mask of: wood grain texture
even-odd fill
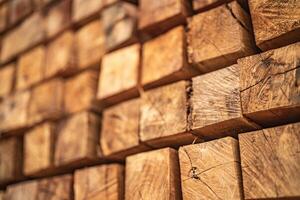
[[[254,42],[251,34],[249,17],[236,1],[231,3],[223,5],[209,11],[195,15],[189,19],[188,28],[189,28],[188,35],[188,54],[189,62],[197,67],[203,72],[209,72],[227,66],[234,64],[238,58],[253,54],[254,52]]]
[[[32,175],[45,172],[53,167],[54,162],[54,152],[55,128],[53,123],[48,122],[41,124],[26,132],[24,136],[24,158],[23,171],[25,175]]]
[[[140,103],[140,99],[135,99],[126,101],[104,110],[103,115],[102,128],[100,136],[100,141],[102,150],[104,155],[114,157],[121,158],[125,158],[125,156],[139,152],[145,151],[147,148],[146,146],[140,143],[139,132],[139,121]]]
[[[102,64],[100,72],[99,83],[98,88],[97,97],[104,105],[108,104],[113,104],[121,101],[138,95],[138,91],[137,89],[139,68],[140,58],[140,44],[135,44],[130,46],[129,46],[105,55],[102,60]],[[126,64],[124,67],[124,58],[126,58]]]
[[[139,0],[139,10],[142,14],[139,19],[138,26],[139,29],[146,34],[155,35],[159,34],[171,28],[186,22],[186,18],[191,12],[191,6],[188,1],[176,0],[163,0],[159,1],[145,0]]]
[[[142,83],[144,88],[147,88],[164,84],[188,78],[197,73],[198,72],[187,64],[187,57],[186,40],[185,31],[183,26],[179,26],[156,38],[144,43],[142,52],[143,56],[142,63]]]
[[[38,13],[32,15],[23,22],[16,28],[9,32],[3,36],[2,42],[1,61],[4,62],[14,57],[18,54],[42,41],[43,40],[45,35],[44,26],[44,22],[42,16]]]
[[[0,32],[1,32],[6,29],[6,28],[8,25],[8,3],[4,3],[0,5]]]
[[[157,146],[157,147],[179,143],[188,143],[192,142],[194,138],[191,134],[187,132],[188,128],[187,121],[187,93],[188,81],[180,81],[175,83],[164,86],[147,91],[143,94],[142,94],[140,126],[140,136],[142,141],[153,146]]]
[[[250,10],[254,31],[257,46],[263,50],[273,49],[287,45],[295,42],[300,40],[300,4],[298,0],[275,1],[269,0],[262,1],[258,0],[250,0],[249,3]]]
[[[28,124],[32,125],[33,124],[49,119],[57,119],[63,115],[63,98],[64,92],[63,83],[62,79],[56,78],[58,79],[53,79],[44,83],[39,85],[32,90],[31,95],[30,101],[28,109]]]
[[[68,200],[72,200],[72,184],[73,180],[72,175],[68,174],[66,175],[57,176],[55,177],[42,179],[23,182],[8,186],[5,196],[5,199],[12,200],[63,200],[61,199]]]
[[[32,12],[33,8],[33,6],[31,0],[12,0],[10,1],[9,2],[9,24],[10,26],[13,25],[23,19],[29,14]]]
[[[125,200],[152,200],[154,199],[159,200],[163,200],[167,199],[170,200],[181,199],[179,166],[178,155],[176,150],[170,148],[166,148],[158,150],[137,154],[126,158],[125,193]]]
[[[97,107],[95,103],[96,97],[97,88],[98,80],[98,70],[96,70],[90,69],[92,70],[87,70],[70,78],[66,80],[65,84],[64,89],[66,92],[64,95],[64,106],[65,112],[69,113],[73,113],[78,112],[84,110],[97,110]]]
[[[299,186],[300,188],[300,156],[299,152],[300,146],[300,137],[299,133],[300,127],[300,123],[292,124],[266,129],[239,135],[243,181],[245,199],[264,199],[285,197],[285,198],[300,197]]]
[[[16,89],[18,90],[22,90],[31,86],[39,82],[44,78],[45,64],[45,54],[46,54],[44,46],[39,46],[35,48],[24,54],[20,56],[17,64],[16,81]]]
[[[4,66],[0,68],[0,98],[8,95],[12,92],[14,83],[15,64],[13,63]]]
[[[233,0],[192,0],[193,10],[198,13],[198,12],[202,12],[207,10],[212,9],[223,4],[231,2]],[[245,8],[248,8],[248,0],[235,0],[238,2]]]
[[[257,129],[259,126],[243,117],[241,105],[240,93],[239,65],[232,65],[232,66],[199,76],[192,79],[191,113],[190,120],[192,130],[198,134],[207,137],[213,138],[228,135],[235,135],[238,133]]]
[[[75,200],[84,200],[88,199],[93,200],[99,199],[112,200],[120,200],[124,199],[124,170],[122,165],[116,164],[111,164],[107,165],[103,165],[92,167],[87,168],[75,171],[74,178],[74,186]]]
[[[238,147],[238,142],[236,139],[229,137],[228,137],[208,142],[180,147],[179,151],[179,155],[181,175],[181,181],[183,197],[183,200],[194,199],[239,199],[239,200],[243,199],[241,174],[240,167],[240,163]]]
[[[82,69],[85,68],[95,66],[99,66],[100,60],[101,58],[104,54],[104,38],[103,29],[101,21],[98,19],[96,20],[91,22],[79,29],[75,36],[76,38],[76,47],[78,59],[78,67]]]
[[[56,166],[75,165],[79,165],[86,162],[96,159],[99,149],[98,140],[99,142],[100,118],[96,115],[89,112],[80,112],[70,117],[63,121],[58,125],[58,129],[57,138],[55,144],[55,162],[54,160]]]
[[[2,139],[0,142],[0,184],[9,183],[7,182],[16,181],[19,177],[20,179],[22,168],[22,142],[20,138],[16,137],[10,137],[12,138]]]
[[[70,74],[76,70],[75,61],[74,50],[75,52],[74,43],[74,36],[73,32],[69,31],[67,31],[61,35],[53,41],[47,46],[46,58],[45,77],[48,78],[58,75]]]
[[[300,58],[299,54],[300,50],[300,43],[296,43],[291,45],[256,55],[244,58],[238,61],[241,69],[241,94],[243,113],[252,120],[265,127],[277,125],[289,122],[293,122],[299,121],[300,115],[300,92],[299,73],[300,71],[299,66]]]

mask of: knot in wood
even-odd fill
[[[199,180],[201,178],[197,175],[199,175],[198,168],[196,167],[192,167],[189,172],[188,176],[193,179]]]

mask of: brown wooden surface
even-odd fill
[[[178,0],[164,0],[160,1],[144,0],[139,0],[139,12],[142,13],[139,17],[139,21],[138,26],[141,31],[147,34],[154,35],[158,34],[162,32],[178,25],[182,24],[186,22],[186,18],[191,12],[191,7],[190,2],[186,1]]]
[[[6,183],[8,182],[17,180],[21,176],[22,166],[22,142],[19,137],[18,139],[17,137],[12,137],[14,138],[9,138],[0,140],[0,184]]]
[[[218,6],[232,1],[233,0],[192,0],[193,10],[196,12],[202,12],[207,10],[212,9]],[[248,8],[248,0],[235,0],[238,2],[245,8]]]
[[[196,133],[203,136],[213,138],[229,135],[235,135],[238,133],[257,129],[260,127],[242,116],[240,93],[239,65],[232,65],[232,66],[206,74],[198,76],[192,79],[192,85],[191,110],[190,122],[192,130]]]
[[[255,53],[254,48],[254,42],[251,34],[249,17],[242,9],[237,2],[231,2],[233,3],[223,5],[209,11],[195,15],[189,19],[188,28],[189,28],[188,35],[188,52],[189,62],[195,65],[203,72],[209,72],[236,63],[237,58],[243,57]]]
[[[14,83],[14,82],[15,64],[13,63],[4,66],[0,68],[0,98],[6,96],[10,93],[12,92]]]
[[[29,14],[31,13],[33,9],[33,5],[31,1],[32,0],[10,0],[9,3],[9,24],[12,25],[13,25],[23,19]]]
[[[128,47],[123,48],[114,52],[107,54],[103,57],[102,64],[100,68],[100,73],[97,97],[104,105],[108,104],[112,104],[138,95],[137,84],[138,86],[138,78],[140,59],[140,44],[135,44]],[[126,58],[126,65],[124,65],[124,58]]]
[[[77,32],[75,36],[76,40],[76,47],[78,59],[78,67],[82,69],[83,68],[91,67],[93,66],[97,66],[98,68],[100,61],[101,58],[104,54],[104,36],[101,22],[98,18],[97,20],[91,22],[84,26]]]
[[[140,136],[142,141],[152,146],[160,147],[173,144],[172,145],[179,143],[190,143],[194,140],[194,136],[187,132],[188,127],[187,120],[187,93],[188,81],[180,81],[175,83],[164,86],[147,91],[142,94],[141,107],[140,130]]]
[[[7,25],[8,17],[8,3],[4,3],[0,5],[0,32],[1,32],[6,29]]]
[[[67,91],[64,95],[64,108],[67,113],[74,113],[80,111],[89,109],[90,110],[97,110],[97,106],[95,104],[97,88],[98,80],[98,70],[94,70],[92,69],[83,72],[72,77],[66,80],[65,85],[64,91]]]
[[[32,90],[30,101],[28,109],[28,123],[31,125],[35,123],[37,123],[47,119],[56,119],[62,116],[63,112],[63,98],[64,92],[63,83],[62,79],[53,79],[49,81],[39,85]]]
[[[188,78],[196,74],[196,70],[188,66],[187,61],[187,57],[186,40],[185,31],[183,26],[179,26],[158,37],[151,40],[143,44],[142,75],[142,83],[144,88],[148,88],[152,86],[156,86],[162,84],[173,82],[177,80]]]
[[[116,164],[110,164],[108,165],[103,165],[77,170],[75,171],[74,178],[74,186],[75,200],[84,200],[89,199],[94,200],[98,199],[113,200],[120,200],[124,199],[123,194],[124,196],[124,170],[122,165]]]
[[[166,148],[158,150],[142,153],[127,157],[126,161],[125,180],[125,200],[152,200],[154,199],[159,200],[174,200],[181,199],[179,165],[177,151],[173,149],[169,148]]]
[[[41,124],[26,132],[24,138],[24,158],[23,171],[25,175],[33,175],[48,170],[53,167],[54,155],[55,128],[53,123],[46,122],[46,123]]]
[[[267,127],[295,121],[299,121],[300,115],[300,102],[299,77],[300,73],[299,64],[300,43],[296,43],[279,49],[273,50],[257,55],[244,58],[238,61],[241,69],[241,94],[243,113],[248,117],[262,126]]]
[[[300,123],[299,123],[276,127],[239,135],[241,158],[243,181],[245,199],[264,199],[284,197],[296,197],[300,198],[300,194],[299,190],[300,186],[300,158],[299,154],[300,144],[300,137],[299,133],[300,127]]]
[[[236,139],[229,137],[228,137],[208,142],[180,147],[179,151],[179,155],[181,175],[181,183],[183,196],[183,200],[196,199],[236,199],[240,200],[243,199],[241,173],[238,146],[238,142]]]
[[[265,1],[255,0],[250,0],[249,3],[250,10],[254,31],[257,46],[258,46],[263,50],[273,49],[293,43],[300,40],[300,5],[299,1],[289,0],[283,2],[281,1],[275,1],[269,0]]]
[[[21,90],[29,87],[39,82],[44,78],[45,64],[45,47],[43,46],[38,46],[32,50],[20,56],[17,64],[16,77],[16,88],[17,90]]]
[[[4,191],[0,191],[0,200],[4,200]]]
[[[58,128],[57,137],[55,145],[55,166],[75,165],[90,161],[96,158],[99,151],[99,147],[98,143],[99,139],[100,119],[97,115],[87,112],[82,112],[74,115],[61,122]]]

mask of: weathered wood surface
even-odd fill
[[[229,4],[226,4],[206,12],[195,15],[189,19],[188,28],[189,28],[188,35],[188,58],[190,63],[196,66],[201,72],[208,72],[234,64],[238,58],[244,57],[255,53],[254,41],[251,35],[250,25],[250,21],[249,17],[236,1]]]
[[[102,64],[100,72],[99,83],[98,88],[97,97],[103,105],[108,105],[116,103],[121,101],[138,95],[138,88],[137,90],[138,83],[138,79],[140,59],[140,44],[135,44],[105,55],[102,60]],[[126,65],[124,65],[124,58],[126,58]]]
[[[57,119],[63,115],[63,101],[64,89],[63,80],[58,78],[57,79],[53,79],[43,83],[32,89],[30,101],[28,109],[28,113],[27,117],[28,119],[28,124],[32,125],[39,122],[49,119]]]
[[[191,112],[190,121],[192,130],[199,135],[211,138],[221,137],[225,135],[235,135],[238,133],[257,129],[260,127],[244,117],[243,117],[241,104],[240,91],[239,65],[232,65],[232,66],[206,74],[198,76],[192,79],[192,95],[190,103],[191,103]]]
[[[44,77],[46,52],[45,51],[45,47],[43,46],[38,46],[32,50],[20,56],[18,62],[17,61],[16,78],[16,89],[18,90],[22,90],[31,86],[41,81]]]
[[[161,33],[171,28],[186,22],[186,17],[191,14],[191,6],[189,1],[175,0],[151,1],[153,0],[139,0],[139,11],[141,14],[139,17],[139,21],[138,26],[141,31],[147,34],[152,35],[156,35]]]
[[[299,1],[290,0],[282,1],[274,1],[270,0],[266,1],[255,0],[251,0],[249,3],[250,10],[254,31],[257,46],[263,50],[273,49],[287,45],[296,42],[300,40],[300,5]]]
[[[111,164],[107,165],[103,165],[86,168],[75,171],[74,178],[74,186],[75,200],[97,199],[114,200],[120,200],[124,199],[124,169],[122,165],[116,164]]]
[[[300,123],[296,123],[252,132],[239,135],[241,158],[243,183],[245,199],[267,199],[285,197],[285,198],[292,197],[299,198],[300,194],[299,190],[300,186],[300,156],[299,152],[300,146],[300,137],[299,133],[300,127]]]
[[[61,199],[68,200],[72,200],[72,190],[73,184],[72,186],[73,180],[72,175],[67,174],[67,175],[56,176],[56,177],[42,179],[24,182],[13,185],[8,186],[5,196],[5,199],[12,200],[63,200]]]
[[[14,83],[15,65],[16,64],[12,63],[1,67],[0,70],[0,98],[8,95],[12,92]]]
[[[24,136],[24,156],[23,171],[25,175],[33,175],[37,174],[42,173],[52,168],[54,163],[54,153],[55,127],[53,123],[46,122],[46,123],[41,124],[26,132]]]
[[[125,199],[128,200],[152,200],[154,199],[158,200],[162,200],[166,199],[173,200],[181,199],[179,166],[178,155],[176,150],[169,148],[166,148],[158,150],[137,154],[126,158],[125,193]]]
[[[197,74],[197,71],[188,65],[187,57],[186,40],[185,31],[183,26],[179,26],[156,38],[144,43],[142,52],[143,56],[142,63],[142,83],[144,88],[147,88],[155,86],[180,80],[191,77],[193,75]]]
[[[192,0],[192,2],[193,10],[198,13],[198,12],[202,12],[207,10],[212,9],[223,4],[231,2],[233,0]],[[248,8],[248,0],[235,0],[238,2],[245,8]]]
[[[43,40],[45,35],[44,26],[44,22],[42,17],[39,13],[35,13],[37,14],[32,15],[23,22],[17,27],[4,35],[2,40],[1,61],[4,62],[14,57],[18,54],[42,41]]]
[[[4,184],[13,181],[15,181],[21,177],[22,167],[22,142],[20,138],[14,137],[9,138],[0,140],[0,184]]]
[[[91,22],[84,26],[77,32],[75,36],[76,40],[77,60],[78,67],[81,69],[89,67],[97,66],[98,68],[100,61],[101,58],[104,54],[104,37],[102,25],[100,20],[98,19],[96,20]]]
[[[183,200],[196,199],[236,199],[238,200],[243,199],[241,173],[238,146],[238,142],[236,139],[228,137],[208,142],[180,147],[179,151],[179,155],[181,175],[181,181]]]
[[[53,41],[47,46],[46,58],[45,77],[49,78],[58,75],[63,75],[73,73],[76,68],[75,64],[75,60],[74,35],[72,31],[67,31],[61,35]]]
[[[291,45],[256,55],[244,58],[238,61],[241,69],[241,94],[243,113],[252,120],[265,127],[277,125],[289,122],[295,122],[300,120],[300,84],[299,79],[300,71],[299,67],[300,57],[299,58],[300,50],[300,43],[296,43]]]
[[[125,158],[125,156],[139,152],[146,151],[144,150],[149,149],[144,145],[140,143],[139,132],[139,125],[140,99],[133,99],[116,105],[105,110],[103,114],[102,128],[100,136],[100,141],[102,150],[104,155],[107,156],[121,158]]]
[[[120,48],[137,41],[136,34],[137,9],[135,5],[125,2],[120,1],[106,8],[101,12],[101,16],[103,24],[103,28],[105,36],[105,48],[107,52]]]
[[[10,0],[9,3],[9,25],[13,25],[23,19],[29,14],[33,11],[33,5],[31,1],[32,0]]]
[[[65,85],[64,91],[66,91],[64,95],[64,108],[66,113],[73,113],[78,112],[84,110],[98,110],[98,108],[95,103],[96,99],[96,95],[98,82],[98,70],[96,70],[90,69],[92,70],[87,70],[70,78],[66,80]]]
[[[97,115],[89,112],[80,112],[70,117],[63,121],[58,125],[58,129],[57,136],[55,144],[55,154],[54,161],[56,166],[60,166],[79,165],[96,159],[99,153],[99,145],[100,119]]]
[[[0,5],[0,32],[4,31],[7,27],[8,23],[7,24],[8,20],[8,3],[4,3]]]
[[[183,144],[191,143],[195,137],[188,133],[187,114],[188,93],[187,92],[189,84],[187,81],[181,81],[164,86],[147,91],[142,94],[141,101],[140,134],[141,140],[146,143],[152,146],[158,147],[170,145]]]

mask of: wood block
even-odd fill
[[[17,137],[9,137],[11,138],[1,139],[0,142],[0,183],[2,184],[17,180],[19,177],[20,179],[22,168],[21,170],[22,164],[22,141]]]
[[[181,175],[181,181],[183,197],[183,200],[192,199],[243,199],[242,185],[238,145],[238,141],[236,139],[229,137],[228,137],[208,142],[180,147],[179,151],[179,155]]]
[[[4,3],[0,5],[0,32],[4,31],[6,29],[8,22],[8,3]]]
[[[124,191],[124,169],[122,165],[116,164],[112,164],[108,165],[103,165],[76,170],[74,176],[74,186],[75,200],[96,199],[115,200],[119,200],[123,199]]]
[[[9,64],[0,68],[0,98],[9,94],[12,92],[14,83],[15,68],[15,64],[13,63],[11,64]]]
[[[31,97],[28,110],[28,122],[31,126],[32,125],[39,122],[50,119],[56,119],[62,116],[63,112],[63,98],[64,92],[63,83],[62,79],[53,79],[49,81],[35,87],[32,91]]]
[[[100,136],[100,140],[102,151],[105,156],[111,156],[120,158],[124,158],[128,155],[147,150],[148,148],[144,145],[140,143],[139,132],[139,121],[140,103],[140,99],[133,99],[116,105],[105,110],[103,114],[102,128]]]
[[[60,2],[59,2],[48,9],[46,15],[46,33],[48,38],[52,37],[58,34],[64,30],[70,25],[71,21],[71,1],[69,0],[65,0]]]
[[[100,118],[96,115],[92,113],[88,112],[82,112],[72,116],[61,122],[58,128],[57,138],[55,145],[55,166],[78,165],[86,163],[96,159],[99,148],[98,144],[99,138],[100,122]]]
[[[17,90],[21,90],[30,87],[35,84],[39,82],[43,79],[44,75],[45,65],[45,50],[44,46],[38,46],[32,50],[20,56],[20,57],[18,61],[16,79],[16,88]]]
[[[211,138],[221,137],[225,135],[235,135],[238,133],[257,129],[259,126],[244,117],[243,118],[240,95],[239,65],[233,65],[232,66],[199,76],[192,79],[191,113],[190,120],[192,130],[199,135]]]
[[[300,123],[296,123],[252,132],[239,135],[241,158],[244,191],[245,199],[265,199],[282,198],[280,197],[299,199],[300,195],[299,189],[300,187],[300,158],[299,154],[300,144],[300,137],[299,133],[300,127]]]
[[[91,22],[80,29],[76,34],[76,47],[78,59],[78,67],[80,68],[84,68],[96,66],[99,66],[100,60],[101,58],[104,54],[104,36],[102,28],[102,25],[99,19],[92,22]]]
[[[46,59],[45,77],[47,78],[52,77],[58,75],[63,75],[70,74],[74,72],[76,68],[75,65],[75,61],[74,50],[75,52],[74,43],[74,36],[73,32],[69,31],[67,31],[53,41],[47,46]]]
[[[99,110],[95,104],[97,88],[98,80],[98,70],[88,70],[66,80],[65,85],[65,89],[63,90],[67,91],[64,95],[64,108],[67,113],[73,113],[84,110]]]
[[[233,0],[192,0],[193,10],[196,12],[201,12],[214,8],[218,6],[232,1]],[[238,2],[245,8],[248,8],[248,0],[235,0]]]
[[[23,171],[25,175],[32,175],[45,172],[53,167],[54,155],[55,128],[53,123],[46,122],[37,126],[25,133],[24,140],[24,162]]]
[[[50,200],[63,199],[67,200],[72,199],[72,184],[73,180],[72,175],[67,174],[67,175],[56,176],[56,177],[42,179],[23,182],[8,186],[7,191],[5,197],[10,200]]]
[[[188,28],[188,56],[189,62],[196,66],[200,70],[205,73],[227,66],[234,64],[238,58],[247,56],[255,53],[255,47],[250,28],[250,19],[237,2],[233,2],[221,6],[203,13],[198,14],[189,19]]]
[[[13,25],[26,17],[26,16],[32,12],[33,8],[33,6],[31,0],[12,0],[10,1],[9,2],[9,24],[12,25]]]
[[[137,87],[138,83],[138,79],[140,58],[140,44],[136,44],[105,55],[102,60],[102,64],[100,72],[99,83],[98,87],[97,98],[101,101],[103,105],[110,105],[135,96],[138,96],[138,91]],[[126,58],[126,67],[124,67],[124,58]]]
[[[288,0],[284,2],[278,1],[269,1],[249,0],[249,4],[256,42],[257,46],[261,49],[265,51],[265,50],[272,49],[280,47],[296,42],[300,40],[300,5],[298,1]]]
[[[125,190],[125,200],[154,200],[152,199],[161,200],[165,199],[174,200],[181,199],[179,166],[177,151],[173,149],[169,148],[166,148],[158,150],[137,154],[126,158],[126,163]]]
[[[142,76],[142,83],[145,89],[150,87],[172,82],[184,79],[189,78],[194,75],[198,72],[187,64],[187,59],[186,40],[184,28],[183,26],[179,26],[158,37],[147,42],[143,44]]]
[[[29,104],[30,96],[30,92],[28,91],[24,91],[15,94],[9,97],[4,99],[0,104],[0,128],[1,132],[5,132],[15,130],[21,129],[27,126],[27,118],[28,120],[27,109]]]
[[[171,28],[186,22],[186,17],[191,14],[191,6],[189,1],[175,0],[171,0],[157,1],[153,2],[152,0],[139,0],[139,10],[142,15],[140,15],[139,20],[138,26],[141,31],[148,34],[152,35],[156,35]]]
[[[32,15],[14,29],[3,36],[2,45],[1,61],[4,62],[12,58],[18,54],[42,41],[43,40],[45,35],[44,28],[44,22],[42,17],[39,13],[35,13],[37,14]]]
[[[135,5],[125,2],[118,2],[106,8],[102,11],[101,15],[105,37],[105,47],[106,51],[111,51],[125,46],[133,43],[137,41],[136,34],[137,9]]]
[[[300,70],[299,65],[300,59],[299,55],[300,51],[300,43],[296,43],[291,45],[257,55],[252,56],[241,59],[238,62],[241,69],[241,94],[243,113],[255,122],[265,127],[277,125],[289,122],[294,122],[299,121],[300,115],[300,92],[299,88],[300,84],[299,80],[300,74]]]
[[[150,90],[142,94],[141,110],[140,127],[140,136],[142,141],[152,146],[158,147],[170,145],[185,144],[191,143],[196,137],[189,133],[188,132],[187,115],[188,105],[187,107],[188,100],[187,91],[189,86],[189,82],[185,81],[178,82]]]

